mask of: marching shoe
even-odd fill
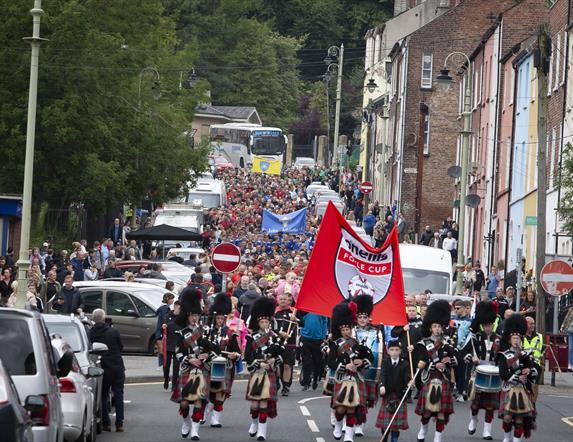
[[[221,428],[222,426],[222,424],[220,422],[220,418],[221,412],[219,411],[213,411],[211,415],[211,427],[217,428]]]
[[[363,425],[361,424],[359,425],[355,425],[354,428],[354,435],[357,437],[362,437],[364,436]]]
[[[330,422],[332,427],[334,428],[336,423],[336,419],[334,410],[331,409],[330,416]]]
[[[345,435],[344,438],[344,442],[354,442],[355,427],[354,426],[352,427],[346,427]]]
[[[190,421],[190,417],[188,416],[184,418],[183,419],[183,424],[182,422],[181,432],[182,438],[186,438],[189,436],[190,432],[190,426],[191,428]]]
[[[249,428],[249,433],[250,437],[255,437],[258,431],[258,424],[259,426],[258,418],[253,418]]]
[[[342,434],[343,420],[339,421],[336,421],[334,427],[333,433],[333,437],[337,440],[340,440],[342,436]]]
[[[213,403],[209,402],[205,408],[203,418],[200,423],[203,424],[205,424],[213,411],[214,405]]]
[[[196,422],[192,421],[191,424],[191,440],[195,441],[199,441],[200,439],[199,434],[200,422]]]
[[[257,437],[257,441],[261,441],[261,442],[266,440],[267,430],[267,422],[263,423],[259,422],[258,426]]]
[[[520,442],[522,441],[522,437],[517,437],[513,436],[513,442]]]
[[[472,435],[476,432],[477,422],[477,416],[472,416],[470,422],[468,426],[468,432],[471,436]]]
[[[504,438],[502,442],[512,442],[512,433],[511,431],[509,432],[504,432]]]
[[[427,433],[428,429],[428,424],[421,424],[419,432],[417,436],[417,441],[419,442],[423,442]]]
[[[434,442],[441,442],[442,440],[442,432],[435,431],[434,440]]]
[[[484,424],[483,435],[482,435],[484,440],[493,440],[491,432],[492,424],[491,422],[485,422]]]

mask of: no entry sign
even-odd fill
[[[542,268],[540,277],[542,286],[543,288],[548,294],[556,296],[562,296],[568,294],[573,288],[573,267],[565,261],[559,260],[555,260],[548,263]]]
[[[239,248],[233,244],[229,243],[221,243],[214,248],[211,255],[212,263],[216,270],[222,273],[229,273],[235,271],[239,267],[240,263],[241,253]]]
[[[365,181],[360,185],[360,188],[359,188],[362,193],[367,194],[371,192],[372,192],[373,187],[371,182]]]

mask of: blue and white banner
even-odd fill
[[[264,209],[262,219],[262,225],[261,230],[271,234],[280,233],[297,234],[301,234],[305,232],[306,228],[307,209],[306,208],[286,214],[278,215]]]

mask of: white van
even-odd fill
[[[450,252],[443,250],[422,245],[406,244],[399,245],[401,263],[402,267],[405,292],[407,294],[418,294],[422,293],[427,289],[431,290],[433,294],[451,295],[453,287],[452,281],[453,277],[453,270]]]
[[[196,201],[201,201],[204,208],[217,208],[225,205],[227,201],[226,189],[223,181],[214,179],[213,180],[201,179],[197,181],[196,186],[190,190],[186,198],[186,202],[189,203],[195,204]]]

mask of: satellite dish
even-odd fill
[[[462,168],[459,166],[455,165],[448,167],[447,172],[448,176],[452,177],[453,178],[457,178],[461,177],[462,172]]]
[[[470,194],[466,196],[466,204],[468,207],[475,208],[479,206],[481,199],[479,195],[475,194]]]

